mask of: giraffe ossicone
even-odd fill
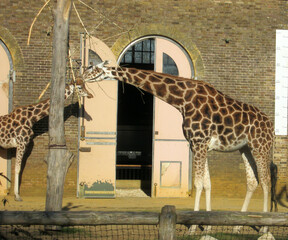
[[[269,156],[274,142],[274,132],[273,125],[268,116],[253,106],[236,100],[215,89],[212,85],[202,81],[174,76],[157,72],[137,69],[133,68],[115,67],[108,67],[106,61],[86,70],[83,74],[84,81],[91,82],[112,79],[124,82],[139,88],[152,94],[178,109],[183,117],[183,133],[188,142],[193,153],[193,165],[195,173],[194,182],[196,190],[194,210],[199,212],[199,206],[202,189],[205,188],[206,198],[206,210],[211,211],[211,184],[207,158],[207,152],[212,150],[225,152],[239,150],[242,156],[246,170],[247,188],[246,196],[241,211],[247,211],[248,206],[253,193],[260,182],[263,189],[264,200],[263,211],[268,212],[268,198],[270,179],[270,170],[271,166],[275,166]],[[275,183],[271,187],[271,207],[273,201],[276,209],[275,190]]]
[[[7,149],[12,148],[16,148],[15,174],[14,185],[14,193],[16,201],[22,201],[19,192],[19,176],[21,169],[21,165],[23,157],[28,145],[33,137],[33,131],[32,129],[34,124],[43,118],[49,115],[50,99],[46,99],[36,104],[25,106],[18,107],[8,114],[0,117],[0,147]],[[83,97],[92,98],[93,96],[86,88],[84,83],[82,79],[77,79],[76,83],[70,83],[65,89],[65,99],[68,99],[74,92],[76,86],[78,95]]]

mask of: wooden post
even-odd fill
[[[72,0],[57,0],[57,4],[54,10],[54,20],[53,47],[52,72],[51,85],[51,102],[49,116],[49,151],[47,159],[48,168],[47,175],[46,211],[58,211],[62,209],[62,201],[66,174],[73,158],[71,153],[66,149],[66,145],[64,127],[64,96],[65,88],[66,64],[68,49],[69,20],[72,4]]]
[[[175,240],[176,238],[176,221],[177,219],[176,210],[175,206],[167,205],[162,208],[160,216],[159,231],[159,239],[162,240]]]

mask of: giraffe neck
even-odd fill
[[[16,119],[22,121],[23,121],[22,124],[26,124],[30,126],[31,127],[37,122],[49,115],[50,102],[50,98],[45,100],[44,100],[36,104],[32,104],[25,107],[19,107],[15,109],[12,113],[12,118]],[[65,88],[65,100],[69,98],[72,95],[74,91],[74,85],[70,85]],[[16,117],[19,115],[20,117]],[[20,119],[20,118],[21,116],[21,120]]]
[[[184,100],[185,92],[188,87],[187,85],[191,85],[194,80],[190,79],[186,79],[156,72],[136,69],[130,68],[119,68],[111,67],[106,69],[111,72],[111,78],[133,85],[145,91],[150,93],[159,98],[178,109],[181,112],[185,104]]]

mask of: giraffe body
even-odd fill
[[[9,114],[0,117],[0,147],[7,149],[12,148],[16,148],[15,176],[14,185],[14,192],[16,201],[20,201],[22,200],[19,194],[19,174],[21,170],[21,164],[23,157],[28,145],[32,139],[34,134],[32,129],[34,124],[43,118],[49,115],[50,99],[47,99],[39,103],[22,107],[19,107],[15,109]],[[82,80],[80,83],[79,80],[76,86],[78,89],[80,96],[86,96],[90,99],[92,96],[86,89]],[[65,88],[65,99],[69,98],[73,93],[75,88],[74,84],[71,84]]]
[[[245,165],[247,184],[247,191],[244,203],[242,207],[242,211],[246,211],[252,195],[258,185],[258,181],[260,181],[264,195],[264,201],[263,212],[268,211],[268,197],[270,178],[270,165],[272,162],[269,157],[274,139],[274,132],[273,125],[267,116],[257,108],[251,105],[235,100],[219,91],[206,82],[163,74],[152,71],[140,70],[131,68],[113,67],[106,67],[104,62],[85,71],[83,75],[84,80],[88,82],[110,79],[121,81],[133,85],[146,91],[161,99],[174,107],[180,111],[183,117],[183,132],[185,137],[190,144],[191,149],[193,153],[193,165],[195,173],[194,183],[196,191],[194,210],[198,212],[201,193],[204,187],[206,194],[206,210],[211,211],[211,185],[207,157],[207,152],[212,150],[225,152],[239,150],[242,156]]]

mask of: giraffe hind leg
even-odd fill
[[[246,212],[253,194],[257,187],[259,183],[257,171],[257,167],[253,156],[248,146],[246,146],[241,149],[240,150],[241,155],[244,162],[245,169],[246,175],[246,181],[247,187],[245,199],[241,209],[242,212]],[[234,233],[240,233],[242,226],[236,226],[232,229]]]
[[[276,188],[277,180],[278,170],[277,165],[272,162],[271,162],[270,166],[271,182],[271,203],[270,212],[274,211],[273,210],[273,206],[274,204],[274,209],[276,213],[278,211],[276,195]]]
[[[269,153],[265,153],[259,154],[258,152],[254,151],[253,154],[253,156],[255,156],[257,167],[257,169],[259,176],[260,183],[262,188],[264,197],[263,212],[268,212],[268,204],[269,186],[271,178],[270,173],[270,168]],[[268,232],[268,227],[266,226],[262,226],[259,232],[263,234]]]
[[[268,198],[270,179],[270,166],[267,166],[271,163],[268,164],[267,162],[268,158],[264,157],[261,157],[259,161],[258,163],[257,161],[257,167],[259,174],[260,183],[263,191],[264,197],[264,201],[263,212],[268,212]]]
[[[257,166],[254,158],[248,146],[244,146],[240,151],[242,158],[243,159],[246,173],[246,178],[247,190],[245,200],[241,210],[242,212],[246,212],[248,208],[249,203],[251,198],[259,183],[258,175],[257,170]]]

